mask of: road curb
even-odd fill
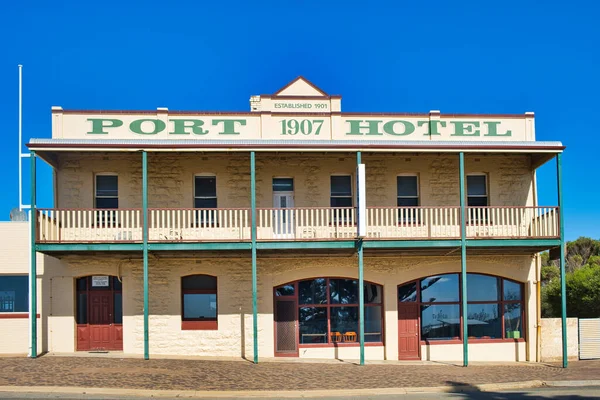
[[[485,392],[532,388],[547,386],[556,387],[600,386],[600,380],[556,381],[531,380],[529,381],[485,384],[427,387],[388,388],[368,389],[330,390],[284,391],[220,391],[198,390],[159,390],[137,389],[96,388],[49,386],[0,386],[0,392],[26,393],[89,394],[94,395],[147,397],[212,398],[237,397],[256,398],[280,398],[303,397],[307,398],[360,396],[369,395],[398,395],[420,393],[438,393]]]

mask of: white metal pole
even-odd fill
[[[18,167],[19,175],[19,210],[30,209],[32,205],[24,205],[22,197],[23,190],[22,189],[22,162],[23,158],[29,158],[31,154],[22,152],[22,69],[23,65],[19,64],[19,99],[18,136],[18,145],[19,169]]]
[[[28,296],[28,303],[29,307],[28,308],[29,312],[28,327],[29,325],[28,334],[29,337],[28,344],[29,353],[28,351],[28,357],[31,357],[32,351],[32,346],[31,348],[32,340],[32,328],[33,318],[38,317],[33,315],[33,311],[31,305],[31,296]],[[28,229],[28,243],[29,265],[31,265],[32,254],[31,249],[31,229]],[[32,216],[31,209],[28,212],[28,221],[29,221],[28,225],[34,223]],[[28,273],[28,288],[31,288],[32,273]],[[22,159],[19,159],[20,164]]]
[[[23,210],[22,191],[22,65],[20,64],[18,65],[19,73],[19,96],[18,135],[18,156],[19,166],[18,170],[19,176],[19,210]]]

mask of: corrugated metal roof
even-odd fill
[[[38,139],[32,138],[29,143],[30,147],[98,147],[102,146],[127,148],[134,147],[199,147],[221,147],[225,148],[238,147],[254,147],[258,148],[265,147],[325,147],[345,147],[386,148],[391,147],[400,149],[405,147],[412,148],[418,147],[427,148],[471,148],[475,147],[484,148],[517,148],[546,149],[553,148],[559,151],[563,146],[561,142],[553,141],[537,141],[533,142],[519,141],[410,141],[388,140],[271,140],[214,140],[192,139],[179,140],[157,139],[87,139],[83,140],[75,139]]]

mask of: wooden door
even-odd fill
[[[89,291],[89,319],[90,349],[97,349],[114,350],[114,334],[113,313],[114,309],[112,292],[108,291]]]
[[[298,356],[297,304],[295,299],[284,300],[278,299],[275,302],[275,356]]]
[[[76,347],[78,351],[101,350],[123,350],[123,337],[122,286],[121,282],[117,277],[111,276],[107,277],[103,276],[93,277],[89,276],[76,279],[76,313],[75,317],[77,326],[77,343]],[[95,286],[94,282],[100,283]]]
[[[419,309],[418,305],[413,303],[399,303],[398,308],[398,329],[399,351],[399,360],[420,360]]]

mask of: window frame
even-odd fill
[[[295,190],[295,181],[294,177],[286,176],[273,176],[271,180],[271,190],[274,196],[277,193],[290,193],[294,194]],[[288,179],[292,181],[292,190],[290,191],[275,190],[274,185],[274,181],[278,179]]]
[[[181,328],[183,330],[218,330],[218,318],[219,314],[218,305],[218,277],[210,274],[191,274],[180,277],[180,296],[181,302],[180,306]],[[185,305],[184,296],[187,294],[214,294],[216,299],[215,309],[216,317],[214,318],[184,318],[184,309]],[[191,277],[195,277],[198,276],[215,278],[215,289],[184,289],[183,284],[185,278]]]
[[[212,173],[198,173],[194,175],[193,182],[193,193],[192,191],[193,199],[193,209],[194,219],[192,222],[192,227],[200,227],[204,228],[211,227],[217,227],[218,221],[217,211],[218,207],[217,175]],[[215,196],[196,196],[196,192],[197,178],[214,178],[215,190]],[[206,207],[200,208],[196,207],[196,199],[202,200],[209,199],[214,199],[215,203],[215,207]]]
[[[118,173],[108,172],[102,172],[100,173],[94,173],[94,208],[98,209],[109,210],[119,209],[119,177]],[[117,196],[98,196],[97,192],[98,188],[98,184],[97,181],[99,176],[115,176],[117,179]],[[117,198],[117,208],[100,208],[97,204],[97,198],[105,198],[110,199]]]
[[[218,209],[218,203],[217,180],[217,175],[212,173],[198,173],[194,175],[193,186],[193,209]],[[215,196],[196,196],[196,192],[197,178],[214,178],[215,186]],[[200,208],[196,207],[196,200],[198,199],[202,200],[209,199],[215,199],[215,207],[211,207],[207,208],[207,207]]]
[[[415,304],[419,310],[419,337],[421,345],[452,344],[463,344],[463,326],[465,320],[462,311],[462,281],[458,272],[445,273],[427,276],[402,283],[397,286],[396,301],[400,303],[398,296],[398,290],[402,287],[409,284],[416,283],[417,292],[415,301],[405,303],[409,304]],[[499,306],[500,312],[501,330],[502,338],[481,338],[471,337],[467,338],[469,343],[481,343],[524,342],[527,335],[526,326],[527,320],[527,314],[525,296],[525,283],[501,276],[483,273],[466,273],[469,275],[476,275],[487,276],[499,279],[499,288],[500,300],[470,301],[467,298],[467,312],[469,305],[486,304],[495,304]],[[460,322],[458,338],[446,339],[423,339],[421,336],[422,322],[421,309],[422,305],[458,305]],[[458,275],[458,301],[446,302],[422,302],[421,295],[421,282],[426,279],[436,276],[443,276],[445,275]],[[508,304],[518,304],[521,308],[520,316],[522,325],[521,330],[522,334],[520,338],[512,338],[506,337],[505,316],[505,306]],[[504,288],[505,280],[519,285],[520,289],[520,300],[505,300]]]
[[[360,339],[358,330],[356,341],[350,342],[331,342],[331,308],[350,307],[355,307],[359,311],[359,303],[331,303],[330,281],[339,279],[346,280],[359,280],[355,278],[335,276],[316,277],[306,278],[277,285],[273,287],[273,299],[275,308],[277,300],[287,300],[294,299],[296,306],[296,318],[297,324],[296,331],[298,348],[349,347],[353,347],[360,346]],[[299,317],[301,308],[326,308],[327,324],[326,343],[301,343],[300,335],[300,324]],[[317,279],[325,279],[326,292],[325,295],[328,302],[321,304],[300,304],[299,297],[299,283],[306,281],[311,281]],[[385,307],[384,286],[375,282],[364,280],[364,284],[376,285],[379,288],[381,301],[380,303],[365,303],[363,307],[380,307],[381,311],[380,315],[381,327],[381,331],[379,334],[381,337],[381,341],[371,342],[365,342],[365,346],[384,346],[385,340]],[[278,289],[287,286],[294,286],[294,294],[277,296],[276,293]],[[273,322],[276,324],[275,317]],[[358,323],[360,327],[360,319]]]
[[[353,180],[353,176],[352,174],[348,174],[340,173],[339,174],[335,173],[336,174],[330,174],[330,208],[334,208],[331,204],[331,199],[336,198],[342,198],[346,199],[349,198],[351,203],[351,205],[346,207],[334,207],[337,208],[353,208],[354,206],[354,193]],[[346,196],[334,196],[332,193],[332,178],[334,177],[349,177],[350,183],[350,195]]]
[[[465,178],[466,182],[465,189],[466,187],[466,202],[468,207],[490,207],[489,181],[489,174],[482,172],[476,172],[472,173],[468,173]],[[477,177],[479,176],[483,176],[485,180],[485,195],[468,195],[468,177]],[[486,206],[469,206],[469,198],[486,198]]]
[[[417,200],[417,205],[415,206],[399,206],[397,201],[397,207],[420,207],[421,203],[420,194],[420,179],[419,174],[415,173],[401,173],[396,176],[396,182],[397,200],[401,198],[412,199],[416,198]],[[401,196],[398,192],[398,180],[402,177],[415,177],[416,179],[416,183],[417,195],[415,196]]]
[[[13,300],[13,311],[0,311],[0,319],[9,318],[28,318],[30,309],[30,288],[28,279],[28,275],[24,274],[0,274],[0,279],[4,278],[8,278],[17,277],[25,278],[25,290],[26,292],[25,297],[27,304],[24,311],[14,311],[16,301],[17,297],[17,292],[15,289],[15,294]],[[3,292],[5,291],[0,291],[0,293]]]
[[[396,183],[397,201],[396,205],[397,209],[397,220],[399,225],[414,224],[420,224],[420,215],[419,211],[413,211],[421,207],[420,188],[420,179],[419,174],[415,173],[401,173],[396,176]],[[417,196],[400,196],[398,192],[398,182],[400,177],[416,177],[416,182]],[[402,206],[398,205],[398,201],[402,198],[407,199],[417,199],[417,206]]]

